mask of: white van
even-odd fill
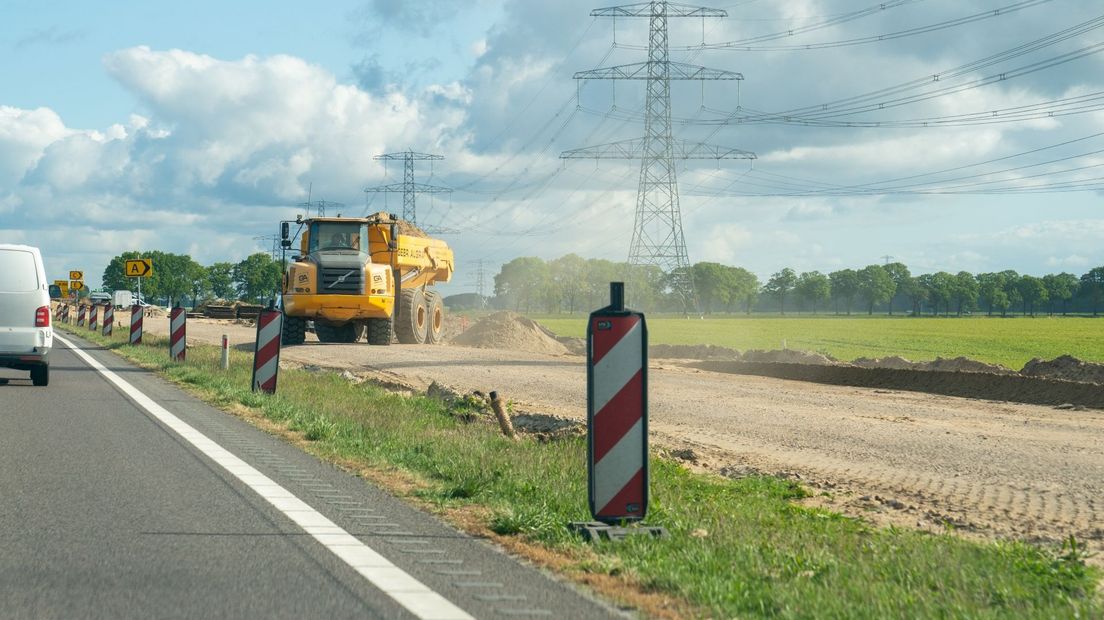
[[[49,356],[53,339],[49,289],[39,248],[21,245],[0,244],[0,366],[30,371],[33,384],[37,386],[47,386],[49,381]]]

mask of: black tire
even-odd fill
[[[428,290],[425,294],[426,298],[427,314],[427,327],[426,344],[438,344],[442,342],[443,336],[444,306],[440,294]]]
[[[411,289],[402,291],[399,306],[396,312],[396,320],[394,328],[398,341],[403,344],[424,344],[426,340],[428,321],[425,295],[421,289]]]
[[[296,345],[303,344],[305,340],[306,328],[306,320],[298,317],[290,317],[285,315],[283,318],[282,339],[282,344],[287,345]]]
[[[31,378],[34,386],[47,386],[49,383],[49,365],[40,365],[31,369]]]
[[[392,319],[387,318],[385,319],[369,319],[367,322],[367,340],[370,345],[381,345],[386,346],[391,344],[393,335],[392,323]]]
[[[320,320],[315,320],[315,327],[316,334],[320,342],[327,343],[354,343],[362,333],[356,324],[350,322],[340,325],[336,325]]]

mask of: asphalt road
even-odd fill
[[[448,606],[477,618],[542,617],[604,618],[625,617],[616,610],[547,575],[400,502],[380,490],[191,397],[158,378],[80,340],[64,336],[162,408],[245,463],[230,470],[174,423],[158,417],[57,340],[49,388],[32,387],[27,373],[0,369],[0,616],[18,618],[149,617],[378,618],[443,617]],[[374,582],[338,554],[348,550],[323,543],[338,532],[354,535],[353,544],[370,548],[395,566]],[[276,507],[297,498],[328,520],[324,534],[315,536],[304,530],[301,514]],[[417,581],[429,592],[404,599],[388,592]],[[277,500],[266,500],[256,489],[278,489]],[[439,594],[444,606],[429,604]],[[267,480],[262,488],[249,480]]]

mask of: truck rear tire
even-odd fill
[[[286,315],[283,317],[282,338],[282,344],[287,345],[294,345],[303,344],[305,340],[306,328],[306,320],[298,317],[290,317]]]
[[[427,331],[426,342],[429,344],[439,344],[443,338],[443,316],[444,310],[441,296],[435,292],[425,292],[427,311]]]
[[[367,340],[370,345],[380,345],[387,346],[391,344],[393,334],[392,323],[392,319],[388,318],[386,319],[369,319],[367,322]]]
[[[426,340],[428,321],[425,293],[420,289],[410,289],[402,292],[396,315],[395,331],[398,341],[403,344],[424,344]]]

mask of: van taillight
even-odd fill
[[[37,309],[35,315],[35,327],[50,327],[50,310],[49,306],[44,306]]]

